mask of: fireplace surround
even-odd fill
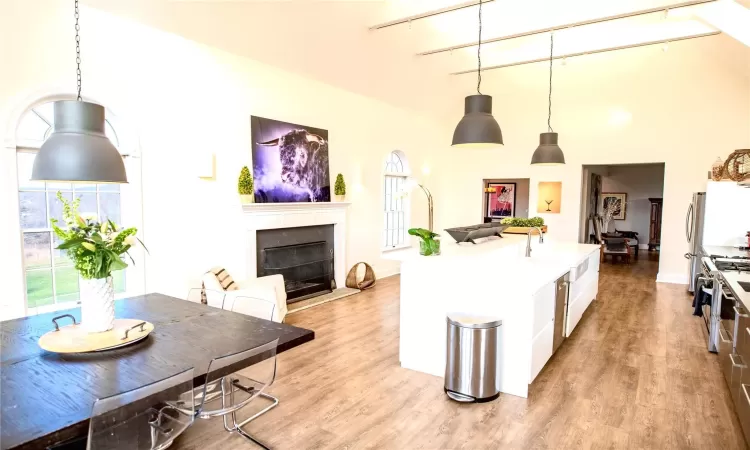
[[[256,203],[243,205],[244,225],[246,232],[246,277],[250,279],[258,277],[260,265],[258,251],[258,232],[264,230],[275,230],[328,225],[332,225],[333,243],[333,281],[338,288],[344,287],[347,272],[346,265],[346,245],[347,209],[350,202],[323,202],[319,203]],[[291,303],[296,299],[290,297]]]

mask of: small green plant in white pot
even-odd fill
[[[253,178],[247,166],[244,166],[241,171],[238,181],[238,191],[240,198],[242,204],[249,204],[254,202],[254,183]]]
[[[337,201],[342,202],[345,200],[346,190],[346,185],[342,174],[340,172],[336,178],[334,188],[334,193],[336,197]]]

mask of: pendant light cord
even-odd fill
[[[77,100],[82,102],[81,91],[82,79],[80,66],[81,62],[80,52],[79,19],[79,1],[75,0],[74,4],[75,6],[75,36],[76,46],[77,84]]]
[[[550,56],[549,63],[550,61],[549,80],[549,85],[548,108],[548,131],[553,132],[551,125],[551,120],[552,98],[552,83],[553,61],[553,40],[554,32],[550,31]]]
[[[481,55],[482,33],[482,0],[479,0],[479,11],[478,15],[479,23],[479,34],[477,55],[478,61],[478,68],[477,73],[478,77],[477,88],[477,94],[481,95],[480,87],[481,83]]]

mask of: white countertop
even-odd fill
[[[746,292],[738,283],[740,281],[750,283],[750,273],[742,272],[744,273],[732,272],[721,272],[721,277],[725,280],[727,285],[734,294],[736,298],[744,304],[746,308],[750,308],[750,292]]]
[[[577,265],[593,252],[600,250],[598,245],[554,241],[547,238],[542,244],[537,236],[532,236],[532,257],[525,257],[525,252],[527,239],[526,235],[503,234],[503,238],[493,237],[477,241],[477,244],[467,243],[457,243],[451,239],[443,239],[441,245],[441,254],[436,256],[421,256],[417,247],[384,252],[381,256],[385,259],[400,261],[405,265],[417,265],[443,269],[450,267],[459,273],[465,270],[479,271],[489,267],[492,272],[491,277],[496,280],[500,272],[504,278],[522,282],[525,288],[534,292],[545,284],[558,278]]]

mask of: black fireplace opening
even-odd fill
[[[331,292],[335,288],[334,275],[334,225],[322,225],[257,231],[257,276],[281,274],[284,278],[288,304]]]

